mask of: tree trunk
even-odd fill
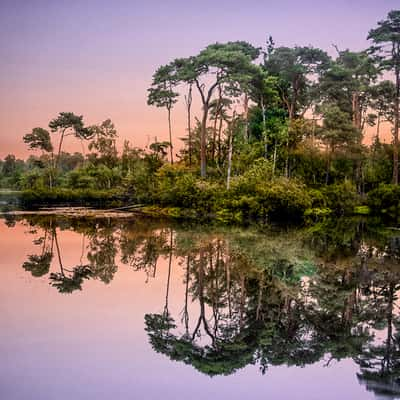
[[[170,234],[170,241],[169,258],[168,267],[167,284],[165,300],[165,304],[164,311],[165,315],[168,315],[168,303],[169,297],[170,279],[171,275],[172,259],[172,253],[173,237],[173,233],[171,229]]]
[[[217,115],[216,113],[215,117],[212,130],[213,132],[213,136],[211,146],[211,158],[214,163],[215,160],[216,147],[217,133],[217,118],[218,114]],[[218,112],[218,110],[217,109],[217,114]]]
[[[61,154],[63,140],[64,138],[65,130],[63,130],[61,134],[58,150],[57,157],[55,163],[55,169],[56,171],[58,167]]]
[[[274,177],[275,173],[276,164],[277,152],[277,142],[275,137],[274,147],[273,162],[272,176],[273,175]]]
[[[168,120],[169,134],[170,152],[170,159],[172,165],[173,163],[173,152],[172,135],[171,118],[171,108],[169,107],[167,108],[168,114]]]
[[[331,159],[331,155],[333,152],[332,148],[328,153],[327,165],[326,174],[325,184],[328,185],[330,177]]]
[[[247,93],[245,93],[244,98],[244,139],[248,144],[249,138],[248,119],[248,107],[249,99]]]
[[[378,113],[377,121],[377,125],[376,136],[377,141],[380,141],[380,127],[381,117]]]
[[[57,232],[55,227],[54,229],[54,240],[56,245],[57,255],[59,263],[59,266],[62,274],[64,277],[64,270],[61,255],[61,253],[57,237]]]
[[[184,313],[185,331],[187,336],[189,336],[189,322],[188,301],[189,285],[190,275],[190,257],[188,254],[187,258],[186,271],[185,293],[185,300]]]
[[[206,178],[206,147],[207,125],[209,107],[209,104],[204,102],[203,107],[203,113],[201,129],[200,151],[201,172],[201,176],[202,178]]]
[[[188,94],[186,98],[187,114],[188,137],[188,143],[189,161],[189,165],[192,165],[192,143],[191,122],[191,115],[192,95],[192,84],[190,84],[189,87]]]
[[[204,178],[206,177],[206,146],[207,128],[207,124],[209,108],[210,101],[214,90],[220,83],[219,78],[217,73],[217,79],[214,84],[212,84],[208,90],[207,95],[205,94],[204,89],[204,85],[200,85],[199,81],[195,79],[195,82],[201,97],[203,108],[203,112],[201,128],[200,153],[201,173],[201,177]]]
[[[394,138],[393,143],[393,184],[398,185],[398,172],[399,164],[398,157],[399,135],[399,124],[400,112],[399,108],[400,96],[400,67],[396,66],[395,70],[396,82],[396,90],[394,116],[394,130],[393,134]]]
[[[362,119],[360,106],[359,101],[359,94],[358,92],[354,92],[353,94],[352,92],[352,118],[353,126],[357,129],[361,130],[362,128]]]
[[[289,178],[289,138],[287,138],[286,147],[286,152],[285,169],[285,174],[286,178]]]
[[[230,188],[231,170],[232,159],[233,141],[233,126],[232,126],[234,122],[232,121],[229,127],[229,140],[228,159],[227,179],[227,190],[231,189]],[[235,118],[235,115],[232,117]]]
[[[220,164],[222,156],[222,152],[221,139],[223,123],[223,119],[222,112],[219,119],[218,136],[218,164]]]
[[[268,155],[268,146],[266,128],[266,116],[265,114],[266,110],[264,102],[262,98],[261,99],[262,118],[263,122],[263,131],[264,149],[264,158],[267,159]]]
[[[213,127],[213,137],[211,154],[212,160],[213,162],[215,159],[216,144],[217,132],[217,125],[218,117],[221,111],[222,93],[221,87],[219,85],[218,90],[218,98],[215,110],[214,122]]]

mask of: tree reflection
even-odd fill
[[[400,238],[388,231],[356,219],[325,221],[307,230],[285,232],[219,231],[177,228],[154,222],[104,219],[84,220],[46,217],[26,220],[39,251],[29,256],[22,267],[36,277],[48,275],[51,285],[63,294],[82,289],[86,279],[97,279],[110,284],[118,268],[118,260],[133,271],[145,273],[145,282],[160,278],[161,266],[165,266],[165,289],[159,313],[145,314],[145,326],[152,348],[173,360],[183,362],[210,376],[231,374],[249,364],[256,364],[263,374],[276,365],[303,366],[317,362],[327,366],[338,360],[351,357],[359,367],[358,379],[368,390],[393,396],[400,396],[400,312],[398,298],[400,287]],[[63,233],[66,229],[82,236],[74,267],[64,266],[62,251]],[[181,280],[180,304],[176,304],[175,284]]]

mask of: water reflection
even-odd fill
[[[257,365],[263,375],[272,367],[281,365],[303,366],[323,360],[326,367],[335,361],[351,358],[358,367],[358,381],[370,391],[391,398],[400,398],[400,313],[398,299],[400,284],[400,238],[395,231],[387,231],[355,219],[328,221],[307,230],[299,231],[259,233],[248,231],[207,231],[197,228],[183,228],[141,220],[87,219],[71,219],[35,216],[21,221],[28,227],[37,251],[29,256],[22,267],[34,277],[46,277],[53,288],[66,295],[84,289],[86,280],[96,279],[107,285],[112,281],[120,264],[145,273],[146,281],[156,278],[160,257],[168,261],[164,292],[164,303],[159,305],[159,313],[147,313],[144,317],[144,328],[154,351],[191,366],[208,376],[229,375],[249,364]],[[75,265],[65,265],[59,236],[62,231],[72,231],[81,236],[81,244]],[[179,304],[170,305],[172,271],[179,269],[182,273],[183,295]],[[16,222],[8,220],[10,228]],[[52,271],[52,264],[57,265],[57,270]]]

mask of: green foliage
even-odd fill
[[[367,199],[367,204],[370,208],[372,214],[377,215],[384,219],[384,221],[398,223],[400,222],[400,186],[389,184],[382,184],[377,188],[369,192]]]
[[[195,210],[200,214],[207,215],[213,211],[215,199],[221,189],[218,185],[198,179],[188,168],[178,164],[172,165],[167,164],[160,168],[156,175],[157,183],[156,190],[154,194],[154,201],[163,206],[173,206]]]
[[[237,219],[240,214],[242,221],[253,220],[267,221],[271,219],[278,221],[301,220],[306,209],[311,208],[312,200],[305,185],[297,181],[284,178],[272,178],[272,167],[270,163],[264,160],[259,160],[245,173],[241,176],[232,178],[231,189],[226,193],[226,197],[222,201],[223,208],[228,209]]]
[[[61,205],[72,206],[70,205],[81,206],[114,207],[122,206],[126,200],[126,199],[119,189],[109,190],[75,189],[59,188],[51,190],[43,188],[44,189],[25,190],[20,193],[20,198],[19,198],[21,206],[25,208],[35,208],[40,206]]]
[[[334,211],[337,214],[341,215],[345,214],[350,215],[353,213],[355,207],[359,201],[359,197],[355,188],[354,184],[349,181],[345,181],[342,183],[338,183],[331,185],[327,186],[323,191],[326,198],[327,207]]]
[[[33,128],[32,132],[24,135],[23,139],[26,144],[28,144],[30,149],[39,149],[46,152],[50,152],[53,151],[53,144],[52,146],[50,135],[48,131],[42,128]]]
[[[93,137],[92,141],[88,145],[89,150],[94,151],[89,157],[92,163],[103,164],[108,167],[112,168],[116,166],[118,162],[118,153],[116,148],[116,144],[117,132],[114,125],[110,119],[106,119],[108,120],[103,121],[101,125],[95,125],[88,128],[91,131],[90,136]]]
[[[362,206],[356,206],[354,209],[354,214],[363,215],[369,215],[370,213],[370,208],[368,206],[364,205]]]
[[[49,122],[49,127],[53,133],[59,131],[64,132],[69,129],[71,129],[74,135],[78,137],[84,138],[88,138],[91,134],[90,130],[84,128],[83,120],[83,116],[78,116],[71,112],[60,112],[58,116]]]

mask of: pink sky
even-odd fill
[[[374,1],[370,0],[336,1],[303,1],[299,9],[298,2],[286,0],[275,2],[250,0],[246,2],[224,0],[217,3],[207,0],[201,3],[174,0],[161,3],[154,0],[143,2],[129,1],[83,1],[57,2],[46,0],[31,2],[19,2],[3,0],[0,8],[0,158],[11,152],[22,158],[29,154],[21,138],[36,126],[47,127],[49,121],[61,111],[71,111],[84,116],[85,122],[92,125],[110,117],[118,129],[121,145],[125,138],[137,146],[145,146],[150,138],[167,139],[166,112],[146,105],[146,97],[152,74],[157,67],[175,58],[195,54],[209,43],[233,40],[245,40],[262,47],[267,36],[272,35],[277,45],[312,45],[332,52],[333,43],[344,49],[360,50],[368,46],[366,39],[368,30],[399,5],[397,0]],[[181,100],[173,114],[175,145],[185,133],[185,116]],[[66,150],[81,149],[66,143]]]

